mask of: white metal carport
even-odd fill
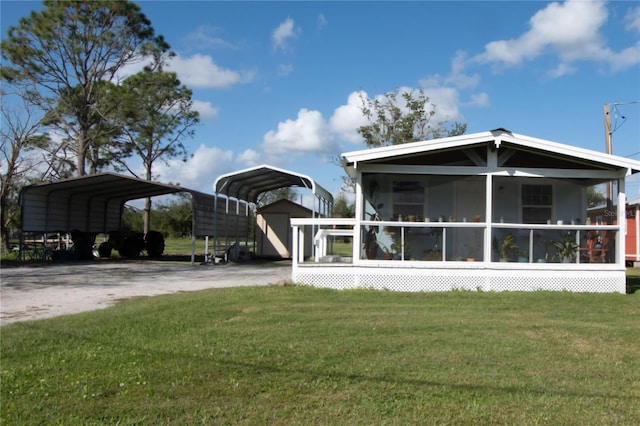
[[[321,216],[330,216],[333,208],[333,195],[318,184],[309,176],[265,164],[222,175],[215,180],[213,187],[216,202],[221,201],[220,195],[225,195],[228,204],[232,199],[244,201],[248,203],[256,203],[259,195],[265,192],[287,187],[297,187],[309,189],[315,197],[317,202],[311,209],[312,217]],[[219,237],[221,235],[215,235],[214,240]],[[215,226],[216,231],[220,228]]]

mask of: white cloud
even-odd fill
[[[289,47],[289,41],[297,36],[298,31],[295,27],[294,20],[289,17],[284,21],[272,32],[272,46],[275,51],[287,51]]]
[[[220,30],[215,27],[205,25],[198,27],[193,31],[185,36],[183,40],[191,49],[195,44],[199,49],[208,48],[214,48],[237,49],[238,47],[232,43],[227,41],[222,38],[217,36],[216,33]]]
[[[630,68],[640,63],[640,41],[637,44],[633,46],[623,50],[617,53],[613,53],[608,57],[609,61],[612,71],[619,71]]]
[[[268,155],[298,155],[308,153],[333,153],[336,149],[336,144],[328,126],[322,115],[319,111],[310,111],[303,108],[299,112],[295,120],[290,119],[279,123],[277,131],[270,131],[264,135],[262,147],[264,152]]]
[[[640,6],[637,7],[632,9],[630,9],[625,18],[625,28],[629,31],[633,31],[640,32]]]
[[[292,64],[280,64],[278,67],[278,75],[281,76],[286,76],[290,75],[293,71],[294,68]]]
[[[233,159],[233,152],[230,150],[223,150],[216,147],[207,147],[201,144],[191,157],[185,162],[178,159],[169,160],[167,163],[159,162],[154,166],[154,175],[158,175],[158,181],[178,183],[184,187],[197,190],[208,193],[212,193],[212,187],[213,183],[218,176],[231,170],[230,165]]]
[[[464,120],[458,108],[459,105],[484,107],[490,104],[488,94],[484,92],[471,94],[469,100],[463,101],[460,99],[464,92],[475,89],[480,84],[480,76],[477,74],[469,74],[466,69],[470,62],[465,53],[459,50],[451,60],[451,69],[449,74],[442,76],[438,74],[429,76],[419,81],[419,84],[429,98],[431,103],[436,106],[436,113],[434,117],[434,123],[445,120],[456,121]]]
[[[428,112],[435,104],[435,113],[432,118],[432,123],[435,124],[442,121],[455,120],[462,118],[458,108],[459,101],[457,88],[452,86],[441,85],[439,79],[428,79],[421,82],[424,93],[429,99],[427,107]],[[410,93],[415,99],[419,94],[419,89],[410,87],[403,86],[398,89],[398,96],[397,98],[400,109],[407,113],[408,108],[402,104],[402,93]],[[384,102],[384,94],[379,94],[374,98]]]
[[[470,101],[464,103],[464,105],[471,106],[488,106],[490,103],[489,96],[486,92],[482,92],[480,93],[472,94],[470,100]]]
[[[458,108],[459,102],[459,93],[457,88],[452,86],[432,86],[424,86],[424,94],[429,97],[429,102],[435,106],[435,113],[430,122],[436,125],[440,122],[461,120],[462,116]],[[404,89],[415,94],[417,93],[416,89],[408,88]]]
[[[356,130],[361,126],[367,124],[367,122],[361,111],[362,103],[362,97],[367,98],[366,92],[360,91],[349,93],[347,104],[336,108],[332,116],[329,121],[329,125],[332,132],[341,139],[353,143],[363,143],[363,138]]]
[[[577,70],[576,68],[568,64],[564,63],[560,63],[553,69],[547,72],[547,75],[552,78],[558,78],[563,76],[568,75],[574,74]]]
[[[254,77],[254,72],[240,71],[240,72],[222,68],[215,64],[211,56],[198,54],[188,57],[184,57],[177,55],[169,62],[168,69],[177,73],[178,77],[182,83],[189,87],[222,89],[230,87],[235,84],[250,82]]]
[[[490,63],[500,67],[516,66],[547,54],[555,54],[560,62],[548,75],[557,77],[575,72],[575,67],[571,65],[577,61],[593,61],[607,64],[614,70],[619,70],[639,63],[638,46],[629,48],[617,53],[608,48],[600,31],[608,16],[605,2],[569,0],[561,4],[554,2],[537,12],[529,21],[530,27],[528,31],[513,39],[493,41],[485,45],[484,52],[476,56],[475,60],[481,63]],[[628,26],[635,28],[635,15],[629,15]]]
[[[133,63],[129,63],[120,68],[115,75],[114,79],[111,81],[114,83],[119,84],[125,79],[142,71],[143,71],[144,67],[150,64],[152,60],[148,59]]]
[[[328,22],[325,16],[322,13],[318,15],[317,20],[317,28],[320,30],[324,28],[328,23]]]
[[[447,76],[441,77],[438,75],[433,76],[422,82],[422,87],[433,87],[450,86],[459,89],[470,89],[474,88],[479,84],[480,78],[479,74],[466,75],[466,68],[468,61],[466,54],[462,51],[457,51],[451,61],[451,71]]]
[[[206,101],[193,100],[193,109],[199,112],[201,122],[205,122],[213,120],[217,116],[219,109],[213,106],[210,102]]]
[[[262,164],[264,162],[261,154],[256,151],[252,149],[247,149],[236,157],[236,162],[241,164],[248,168],[251,167]]]
[[[336,108],[329,122],[329,128],[337,139],[352,143],[364,143],[363,137],[357,132],[358,128],[369,123],[361,112],[362,100],[376,99],[384,103],[386,94],[377,94],[371,99],[365,91],[358,91],[350,93],[346,104]],[[430,99],[426,109],[431,111],[432,105],[435,105],[435,113],[431,121],[436,126],[439,122],[450,121],[459,121],[463,119],[458,107],[461,103],[459,99],[459,89],[453,85],[445,85],[444,81],[452,81],[448,78],[434,77],[421,81],[424,94]],[[418,96],[420,89],[409,87],[399,87],[397,96],[398,106],[405,112],[409,111],[402,97],[402,93],[411,93],[414,98]],[[485,106],[489,104],[489,99],[487,93],[479,93],[471,96],[471,100],[463,104],[470,106]]]

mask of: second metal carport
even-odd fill
[[[313,217],[317,215],[331,216],[333,206],[333,195],[318,184],[309,176],[269,165],[264,164],[220,176],[215,180],[213,187],[216,202],[221,201],[220,195],[226,196],[226,203],[233,201],[232,199],[249,203],[257,203],[258,197],[262,193],[286,187],[297,187],[309,189],[316,198],[317,202],[311,209]],[[217,234],[214,237],[214,245],[216,239],[221,235]],[[215,230],[220,228],[214,225]]]

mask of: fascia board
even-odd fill
[[[496,147],[500,146],[501,142],[506,142],[528,148],[574,157],[621,168],[629,169],[630,174],[640,172],[640,162],[622,157],[532,137],[524,135],[505,132],[484,132],[472,134],[405,144],[342,153],[343,163],[356,170],[358,163],[393,157],[414,154],[477,144],[483,142],[495,141]]]
[[[363,162],[397,156],[407,155],[445,149],[491,141],[497,138],[490,132],[483,132],[474,134],[429,140],[397,145],[354,151],[343,153],[342,156],[346,163],[352,163]]]
[[[631,169],[631,173],[640,172],[640,162],[623,157],[596,151],[536,138],[518,134],[511,136],[505,134],[500,139],[522,146],[579,158],[614,166],[618,167]]]

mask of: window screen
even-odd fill
[[[522,186],[522,213],[523,223],[543,224],[544,223],[551,219],[552,209],[552,185],[534,185],[526,184]]]

